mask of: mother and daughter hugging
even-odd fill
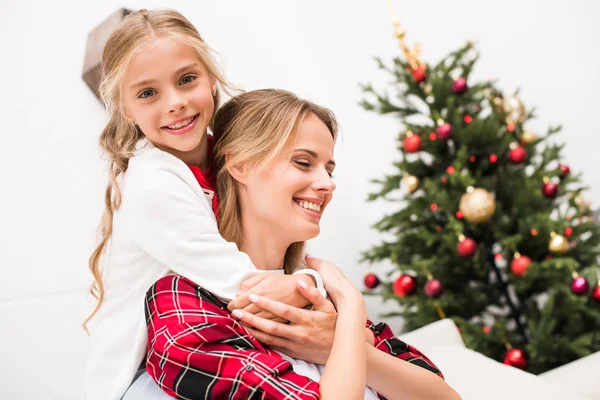
[[[85,398],[90,399],[332,399],[460,399],[436,367],[424,354],[395,337],[387,325],[369,322],[363,298],[338,267],[329,262],[303,255],[304,242],[320,234],[319,222],[336,188],[332,180],[337,124],[332,112],[286,91],[272,89],[249,91],[233,97],[219,108],[220,90],[229,93],[230,88],[197,30],[186,18],[172,10],[141,10],[128,15],[108,40],[102,55],[103,79],[100,90],[111,117],[99,140],[109,163],[109,182],[105,194],[106,209],[101,224],[101,241],[89,260],[95,280],[92,290],[99,302],[89,319],[95,319],[85,373]]]

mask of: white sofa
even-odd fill
[[[401,339],[422,351],[442,370],[448,383],[460,394],[463,400],[480,400],[484,399],[511,400],[549,399],[564,400],[600,400],[600,386],[598,382],[600,375],[600,352],[591,355],[537,376],[503,364],[474,351],[466,348],[454,322],[450,319],[444,319],[400,336]]]

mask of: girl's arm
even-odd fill
[[[161,166],[153,169],[131,168],[128,172],[125,183],[123,201],[120,211],[122,227],[128,235],[141,249],[176,273],[186,277],[226,301],[233,299],[238,291],[242,282],[253,275],[267,273],[256,269],[246,254],[238,250],[236,244],[224,240],[218,230],[216,220],[211,208],[205,198],[200,199],[175,166]],[[281,290],[277,299],[299,307],[307,306],[306,300],[298,294],[290,301],[289,293],[296,293],[295,286],[299,278],[314,286],[312,278],[303,274],[290,278],[282,278]]]

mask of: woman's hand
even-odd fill
[[[228,305],[228,310],[231,312],[236,309],[242,309],[246,312],[267,319],[275,320],[281,322],[288,322],[268,311],[260,309],[250,299],[249,295],[254,294],[295,307],[303,308],[309,305],[311,302],[296,289],[299,281],[310,286],[315,286],[315,282],[310,276],[302,274],[290,275],[262,273],[249,278],[243,282],[240,288],[240,295],[233,300]]]
[[[363,298],[359,290],[352,284],[341,270],[334,264],[328,261],[315,258],[306,255],[306,261],[308,266],[318,272],[321,276],[326,290],[338,308],[343,304],[349,303],[352,308],[358,304],[358,311],[364,312],[365,323],[367,316]]]
[[[312,311],[296,308],[264,297],[251,294],[249,298],[255,306],[282,319],[291,321],[289,325],[262,318],[258,316],[238,309],[233,311],[233,316],[241,320],[250,333],[260,342],[275,350],[285,353],[291,357],[319,364],[325,364],[329,356],[333,342],[337,315],[334,305],[320,294],[317,289],[306,285],[303,281],[299,281],[297,289],[299,293],[315,306]]]

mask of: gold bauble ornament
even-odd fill
[[[551,252],[557,254],[562,254],[566,253],[569,247],[569,243],[567,239],[563,236],[552,232],[548,247]]]
[[[403,180],[403,183],[406,187],[409,193],[413,193],[415,191],[419,188],[420,182],[418,178],[416,176],[412,175],[406,175]]]
[[[477,224],[487,222],[492,216],[495,210],[495,200],[491,193],[484,189],[480,188],[475,188],[469,187],[464,195],[460,198],[459,208],[462,212],[465,220],[472,223]]]
[[[521,142],[524,144],[530,144],[534,142],[537,138],[536,134],[534,132],[526,130],[523,133],[521,136]]]
[[[504,102],[504,111],[506,114],[506,122],[514,124],[523,123],[527,118],[527,112],[524,104],[519,98],[515,96]]]

